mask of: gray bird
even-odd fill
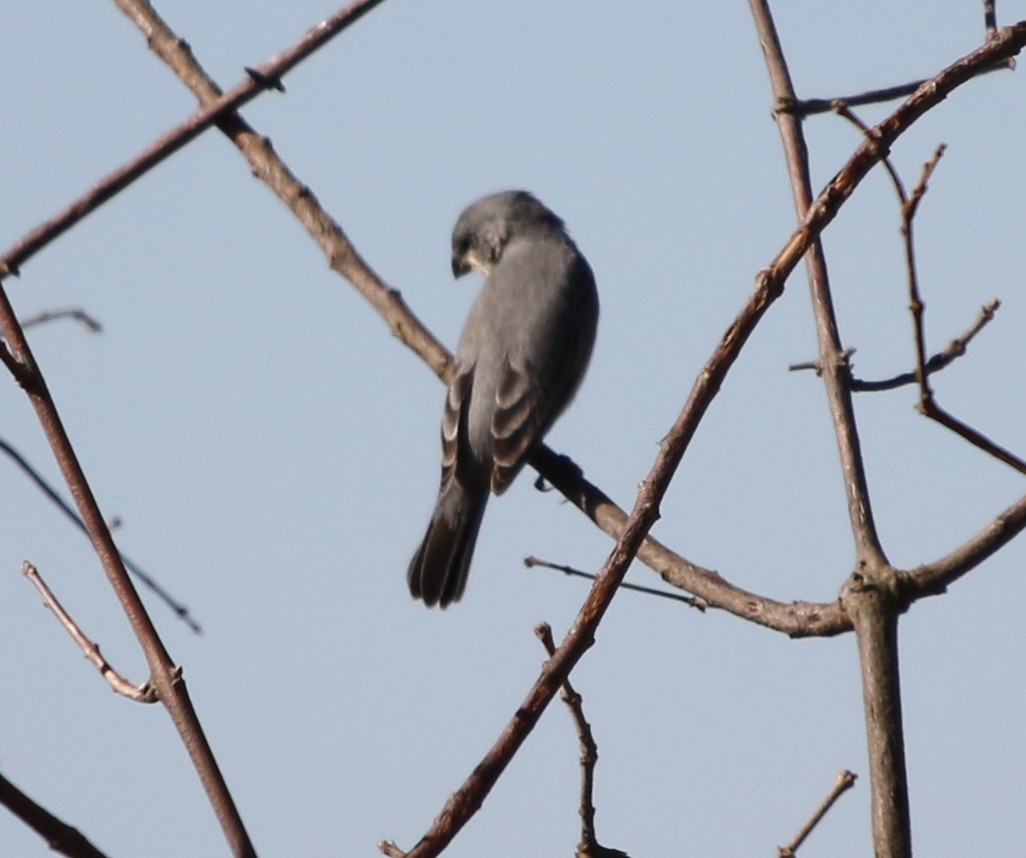
[[[591,268],[563,227],[563,221],[526,191],[506,191],[487,196],[469,206],[460,216],[452,235],[452,272],[457,278],[474,268],[488,277],[473,305],[460,340],[442,417],[442,479],[437,502],[424,539],[408,567],[408,584],[413,597],[443,608],[462,597],[489,493],[502,494],[575,394],[590,359],[598,322],[598,298]]]

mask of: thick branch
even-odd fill
[[[911,824],[904,750],[897,635],[899,605],[891,598],[897,584],[881,586],[875,582],[887,580],[887,570],[875,570],[871,580],[856,572],[842,590],[841,601],[855,628],[861,670],[870,767],[872,828],[876,858],[911,858]]]

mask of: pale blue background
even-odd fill
[[[502,729],[536,675],[543,653],[531,630],[542,619],[563,634],[587,591],[580,582],[520,565],[528,553],[595,571],[612,542],[556,494],[537,494],[528,473],[488,512],[465,602],[442,614],[409,601],[403,572],[429,515],[437,480],[441,386],[344,281],[219,132],[209,132],[28,263],[9,288],[19,312],[82,305],[106,326],[98,338],[67,322],[32,331],[32,342],[105,513],[124,519],[118,542],[190,605],[207,630],[199,638],[150,600],[262,856],[373,856],[381,838],[410,848]],[[795,221],[762,58],[746,4],[388,1],[286,78],[287,95],[267,94],[243,111],[441,340],[453,346],[477,283],[450,280],[448,234],[463,205],[498,188],[527,186],[562,215],[597,272],[604,307],[597,350],[584,390],[549,440],[628,509],[699,369]],[[801,853],[842,858],[870,855],[867,770],[854,638],[795,642],[728,616],[622,592],[575,676],[601,749],[596,797],[599,839],[633,854],[768,855],[789,839],[843,767],[861,776]],[[228,850],[166,714],[116,698],[66,639],[18,569],[31,558],[109,658],[138,682],[146,666],[88,544],[5,459],[0,462],[0,771],[114,856],[221,856]],[[850,569],[852,551],[834,442],[819,381],[786,365],[816,357],[803,271],[752,339],[691,447],[654,531],[667,544],[744,586],[780,599],[832,600]],[[1023,839],[1025,539],[1020,540],[942,597],[918,605],[900,626],[915,843],[920,855],[1014,855]],[[965,358],[934,380],[941,402],[1022,455],[1026,450],[1023,202],[1026,92],[1021,76],[1004,71],[958,91],[899,142],[893,158],[910,186],[939,141],[950,144],[918,219],[918,245],[931,349],[942,348],[996,294],[1005,305]],[[0,95],[0,244],[4,248],[192,112],[194,100],[111,3],[5,1],[0,10],[4,49]],[[891,560],[910,567],[948,553],[1024,492],[1026,480],[915,414],[912,389],[857,398],[875,510]],[[980,2],[777,2],[778,26],[800,94],[829,97],[930,75],[983,41]],[[843,333],[864,378],[911,368],[910,326],[894,193],[878,169],[824,236]],[[577,839],[578,748],[568,717],[557,702],[448,855],[569,855]],[[332,11],[330,2],[176,2],[158,8],[225,89]],[[0,389],[0,432],[54,480],[57,473],[25,398],[8,378]],[[832,176],[859,140],[850,125],[826,115],[806,123],[817,188]],[[0,812],[0,855],[51,854],[21,823]],[[1026,2],[998,4],[1003,21],[1026,17]],[[630,579],[658,583],[639,565]],[[863,109],[872,122],[891,108]]]

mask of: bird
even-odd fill
[[[501,496],[574,396],[589,364],[596,334],[600,306],[592,268],[569,235],[562,220],[527,190],[511,190],[487,195],[466,207],[453,230],[451,263],[454,279],[476,270],[486,277],[466,320],[447,387],[441,425],[442,467],[437,501],[425,535],[408,568],[407,579],[411,595],[429,607],[446,607],[463,596],[480,526],[491,493]]]

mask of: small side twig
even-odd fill
[[[23,329],[61,319],[69,318],[80,323],[91,333],[101,333],[103,329],[101,323],[85,311],[79,308],[69,308],[58,310],[42,311],[21,321]]]
[[[925,305],[921,298],[915,254],[913,224],[920,204],[927,190],[928,183],[947,147],[940,143],[931,159],[925,163],[920,178],[910,194],[906,192],[900,177],[885,151],[881,153],[884,166],[890,176],[901,205],[902,217],[902,233],[905,251],[909,297],[909,308],[912,315],[916,357],[915,377],[920,389],[919,401],[916,407],[921,414],[941,424],[981,450],[1026,475],[1026,461],[993,441],[937,404],[928,378],[925,339]],[[876,141],[875,131],[867,126],[842,103],[838,103],[833,106],[839,114],[859,127],[870,141]]]
[[[707,602],[701,598],[662,590],[632,583],[622,582],[619,589],[628,590],[682,602],[703,612],[709,607]],[[582,578],[593,581],[597,579],[595,575],[566,565],[557,564],[529,555],[522,560],[526,568],[536,567],[547,568],[562,572],[569,576]]]
[[[941,351],[934,354],[924,365],[924,370],[927,376],[942,370],[965,354],[970,343],[976,336],[994,317],[1001,304],[999,299],[993,298],[984,305],[971,325],[961,336],[955,338]],[[852,377],[850,381],[850,389],[856,392],[878,392],[892,390],[902,386],[918,383],[916,371],[909,371],[883,380],[868,380]],[[788,371],[811,370],[819,371],[819,362],[812,361],[792,364],[788,366]],[[846,354],[850,356],[855,350],[850,348]]]
[[[148,681],[139,686],[135,686],[114,669],[101,653],[99,645],[87,637],[64,608],[40,575],[37,569],[32,563],[24,561],[22,570],[42,596],[45,606],[51,610],[87,658],[97,669],[115,692],[139,703],[155,703],[158,699],[157,691]]]
[[[822,802],[815,810],[799,831],[786,846],[778,848],[778,858],[793,858],[802,844],[841,795],[855,784],[857,776],[850,771],[844,770],[838,774],[834,783]]]
[[[922,79],[894,86],[870,90],[844,97],[797,99],[778,103],[775,108],[775,112],[794,115],[800,118],[833,111],[835,102],[842,101],[851,106],[860,106],[891,101],[909,96],[930,79]],[[974,73],[976,77],[998,71],[1014,68],[1014,60],[1003,60],[993,65],[981,68]],[[988,31],[988,39],[992,38],[992,31]]]
[[[0,437],[0,451],[7,455],[35,484],[52,503],[84,533],[88,536],[88,529],[80,516],[24,457],[21,453],[5,440]],[[167,589],[144,570],[138,563],[119,551],[121,559],[128,571],[171,609],[196,634],[202,634],[202,626],[192,615],[186,605],[171,595]]]
[[[73,858],[106,858],[105,854],[100,851],[78,830],[59,819],[20,790],[0,774],[0,803],[43,838],[51,850]]]
[[[578,737],[580,748],[581,782],[579,814],[581,818],[581,839],[577,847],[576,858],[629,858],[624,852],[606,847],[598,843],[595,833],[595,809],[593,801],[594,773],[598,758],[598,750],[591,727],[584,714],[582,698],[567,678],[563,683],[560,696],[569,709]],[[550,625],[544,622],[535,627],[535,633],[544,646],[549,657],[555,655],[556,649]]]

